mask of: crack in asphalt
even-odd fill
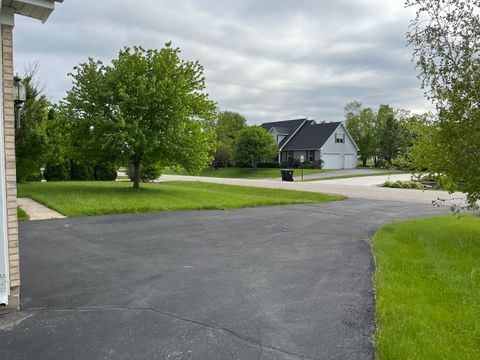
[[[138,307],[116,306],[94,306],[92,307],[60,308],[28,308],[23,310],[26,312],[37,312],[41,311],[60,312],[84,312],[108,310],[119,311],[148,311],[160,314],[167,317],[177,320],[200,326],[219,332],[233,336],[239,339],[248,346],[254,345],[259,351],[260,358],[264,349],[272,352],[276,352],[295,357],[304,360],[318,360],[313,358],[310,358],[305,355],[293,352],[271,345],[264,344],[252,338],[240,334],[233,330],[222,327],[218,327],[205,323],[169,313],[150,307]]]

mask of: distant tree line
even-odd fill
[[[389,105],[380,105],[377,111],[369,107],[364,107],[359,101],[353,101],[345,106],[345,119],[347,128],[359,148],[359,155],[363,166],[367,166],[367,160],[372,159],[376,167],[408,167],[408,155],[421,127],[428,122],[428,114],[416,115],[407,110],[395,110]]]

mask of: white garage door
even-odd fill
[[[324,153],[326,154],[322,154],[323,166],[324,169],[342,169],[343,165],[343,158],[341,154],[337,153]]]
[[[356,168],[356,156],[352,154],[345,154],[344,157],[344,169],[351,169]]]

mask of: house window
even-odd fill
[[[307,150],[307,161],[311,162],[315,161],[315,150]]]
[[[344,143],[345,141],[345,134],[341,134],[337,133],[335,135],[335,142],[338,143]]]
[[[290,163],[293,161],[293,151],[287,151],[287,162]]]

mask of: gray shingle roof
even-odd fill
[[[341,123],[342,122],[329,122],[331,123],[314,124],[316,123],[305,124],[286,145],[282,150],[297,150],[320,149],[325,143],[332,134]]]
[[[300,118],[302,119],[297,119],[281,121],[265,123],[261,125],[266,131],[270,131],[274,127],[279,132],[283,134],[288,134],[288,136],[280,142],[279,147],[283,146],[284,143],[286,143],[293,133],[302,125],[306,118]]]
[[[305,118],[301,118],[303,119],[298,119],[281,121],[264,123],[261,125],[264,129],[268,131],[273,127],[278,128],[287,129],[289,134],[291,134],[307,119]]]
[[[290,129],[286,127],[281,127],[275,126],[271,128],[275,129],[277,132],[277,133],[281,134],[285,134],[287,135],[291,133]]]

